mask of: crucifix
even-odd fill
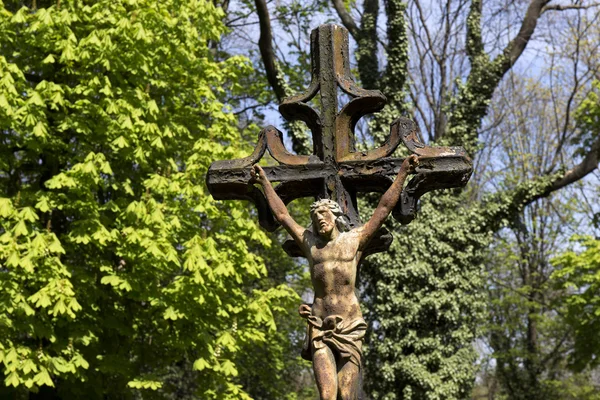
[[[248,199],[256,205],[260,224],[265,230],[274,231],[281,224],[292,237],[282,245],[290,256],[302,256],[308,259],[315,296],[313,304],[300,306],[299,312],[307,321],[307,334],[302,356],[312,361],[321,400],[355,400],[360,394],[362,343],[366,328],[355,292],[356,275],[360,261],[370,254],[387,250],[393,238],[381,225],[390,213],[404,225],[414,219],[419,198],[430,190],[465,186],[470,177],[473,164],[461,147],[429,147],[420,142],[417,124],[406,118],[399,118],[391,125],[389,137],[381,147],[359,152],[355,149],[354,128],[359,119],[384,107],[387,99],[379,90],[364,90],[357,86],[350,71],[347,29],[336,25],[322,25],[311,32],[312,80],[306,92],[285,99],[279,107],[280,113],[289,121],[302,120],[312,132],[313,155],[299,155],[288,152],[283,144],[282,133],[271,125],[262,130],[253,153],[243,159],[216,161],[210,166],[207,176],[207,186],[214,199]],[[307,229],[299,225],[287,213],[286,204],[300,197],[312,197],[316,200],[310,208],[312,225]],[[357,205],[357,193],[378,192],[384,193],[373,215],[366,223],[362,224]],[[256,165],[267,150],[280,165],[262,168]],[[412,154],[404,159],[390,157],[402,141]],[[352,99],[338,110],[338,88]],[[319,93],[320,110],[313,108],[309,103]],[[404,188],[404,181],[409,175],[415,175]],[[270,182],[281,182],[274,189]],[[261,184],[262,192],[254,183]]]

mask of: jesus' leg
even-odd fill
[[[317,385],[321,400],[336,400],[338,390],[336,364],[334,356],[330,348],[326,346],[322,348],[313,350],[313,367]]]
[[[359,395],[358,390],[359,390],[360,372],[360,368],[355,364],[347,360],[344,365],[341,366],[338,373],[339,397],[338,398],[342,400],[357,400]]]

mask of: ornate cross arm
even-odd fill
[[[361,226],[356,197],[359,192],[386,192],[404,160],[390,157],[401,142],[413,153],[420,157],[420,164],[413,177],[403,191],[399,202],[392,213],[395,218],[405,224],[414,219],[419,198],[430,190],[465,186],[472,170],[472,162],[461,147],[429,147],[419,141],[418,128],[414,122],[401,117],[392,124],[389,137],[381,147],[363,152],[355,150],[353,129],[358,120],[366,114],[378,111],[385,105],[386,99],[381,92],[362,89],[357,86],[350,73],[348,50],[348,33],[344,28],[334,25],[322,25],[311,33],[312,81],[304,93],[285,99],[280,106],[280,112],[287,120],[303,120],[313,133],[314,155],[295,155],[286,150],[282,140],[282,133],[270,125],[261,131],[254,152],[246,158],[213,162],[207,175],[207,186],[215,199],[243,199],[251,201],[257,206],[261,226],[272,232],[278,226],[261,191],[250,183],[252,166],[259,161],[267,150],[280,165],[263,168],[270,182],[280,182],[275,191],[285,203],[301,197],[328,198],[336,201],[350,220],[352,226]],[[391,235],[382,228],[371,241],[364,255],[386,250],[391,243]],[[353,98],[338,112],[337,88]],[[301,255],[294,242],[286,242],[284,248],[292,255]],[[319,92],[321,109],[316,111],[309,103]]]
[[[263,168],[270,181],[281,183],[274,189],[286,204],[298,198],[321,196],[330,177],[338,177],[341,184],[349,189],[355,202],[356,193],[385,192],[397,174],[404,159],[387,157],[368,159],[354,159],[340,162],[336,165],[325,163],[315,156],[300,156],[289,153],[283,145],[281,132],[270,126],[261,131],[256,148],[250,156],[241,159],[218,161],[212,164],[207,175],[207,186],[215,199],[224,200],[239,199],[252,201],[257,207],[260,225],[268,231],[274,231],[278,226],[269,208],[262,192],[251,183],[252,165],[259,161],[267,150],[280,165]],[[430,147],[419,142],[416,124],[408,119],[400,118],[392,126],[390,137],[384,146],[386,155],[392,153],[402,141],[411,152],[420,156],[420,164],[415,171],[415,175],[403,190],[401,200],[395,208],[393,214],[394,218],[405,224],[414,219],[418,200],[424,194],[432,190],[464,186],[470,177],[472,169],[471,161],[461,147]],[[384,231],[379,235],[380,244],[375,239],[367,254],[386,250],[391,242]],[[285,247],[290,252],[296,256],[300,252],[289,242]],[[357,214],[352,222],[356,225],[358,218]]]

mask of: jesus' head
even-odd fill
[[[334,229],[336,229],[340,232],[345,232],[350,230],[349,220],[343,212],[339,204],[332,200],[326,199],[322,199],[313,203],[310,208],[311,218],[313,227],[313,231],[323,237],[330,237]]]

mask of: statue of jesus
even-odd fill
[[[308,260],[314,292],[314,301],[311,307],[305,303],[299,307],[299,314],[309,322],[302,357],[312,361],[317,385],[321,400],[357,400],[361,367],[362,344],[367,325],[364,321],[355,289],[357,268],[363,252],[369,242],[398,202],[406,178],[419,163],[417,156],[411,155],[403,161],[396,179],[382,197],[372,217],[362,226],[350,230],[348,220],[336,202],[326,199],[316,201],[311,207],[312,228],[306,229],[293,220],[283,202],[277,194],[260,166],[254,164],[252,175],[254,180],[262,186],[268,203],[276,219],[287,231],[298,245]]]

